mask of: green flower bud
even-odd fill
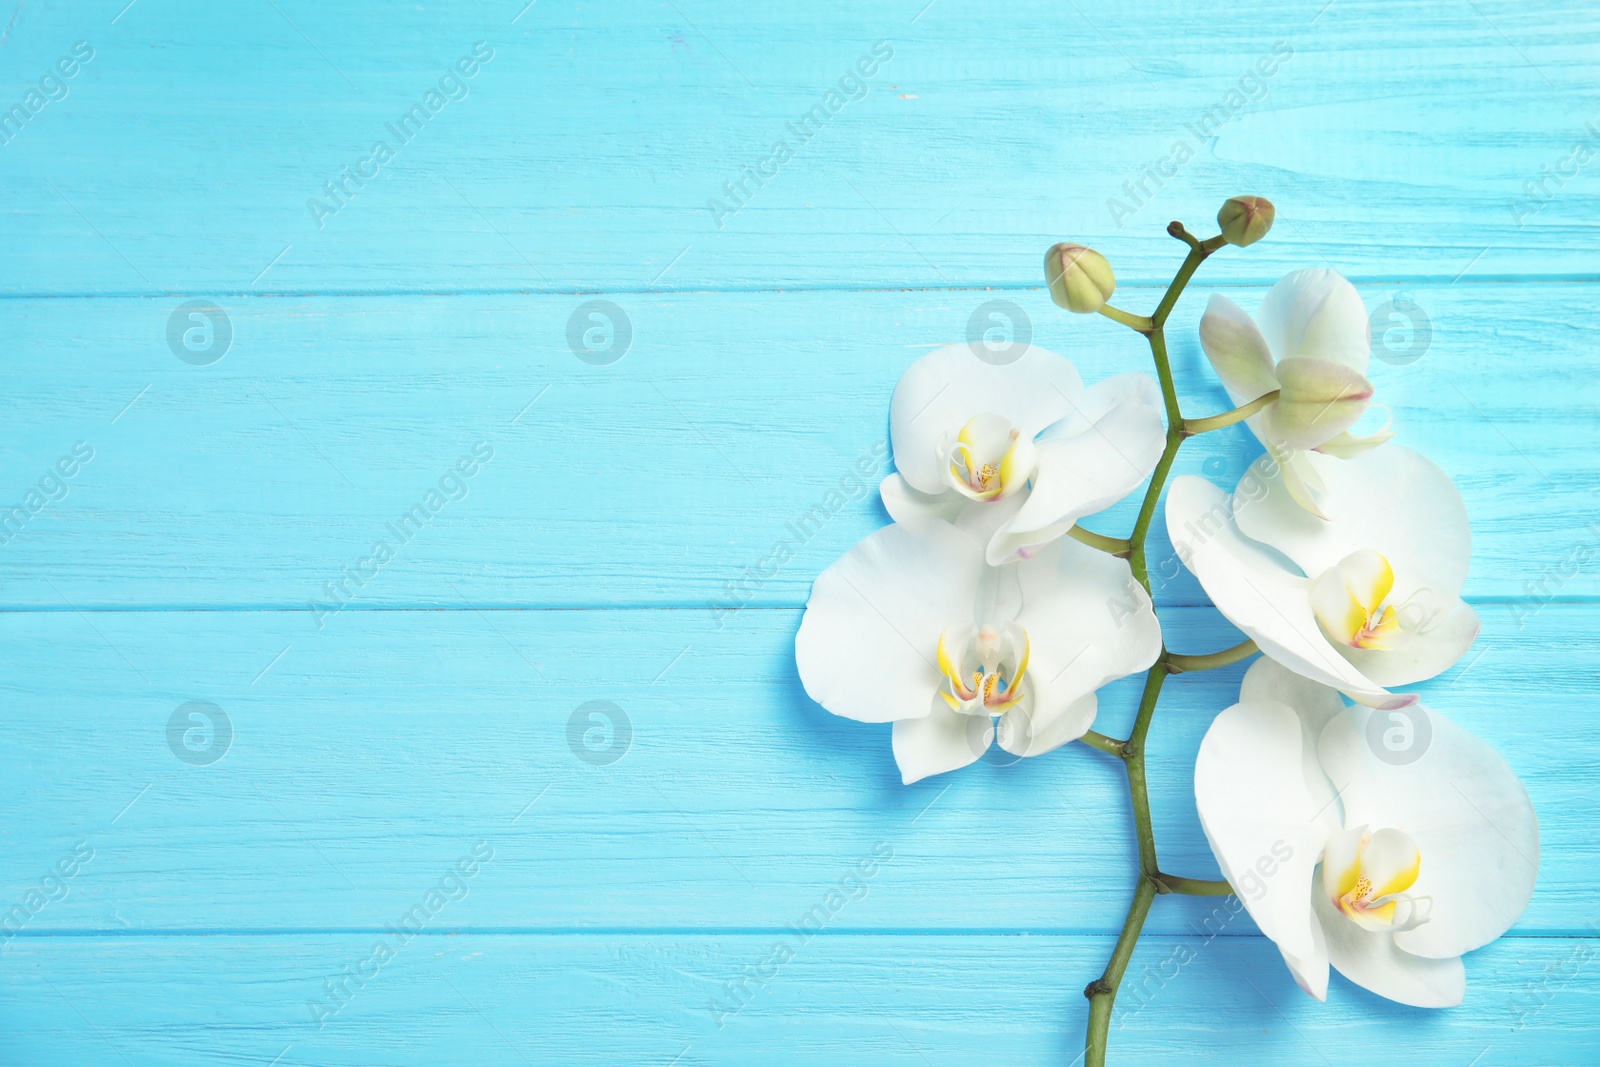
[[[1244,196],[1228,199],[1219,211],[1217,218],[1223,238],[1230,244],[1241,247],[1248,246],[1266,235],[1272,226],[1275,216],[1275,209],[1272,203],[1265,198],[1254,196]]]
[[[1059,243],[1049,249],[1045,257],[1045,275],[1052,300],[1059,306],[1075,313],[1092,313],[1098,311],[1115,291],[1115,277],[1109,262],[1099,253],[1082,245]]]

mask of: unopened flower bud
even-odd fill
[[[1266,235],[1273,223],[1275,216],[1275,208],[1269,200],[1256,196],[1241,196],[1227,200],[1218,213],[1217,220],[1226,243],[1241,247],[1250,245]]]
[[[1092,313],[1098,311],[1115,291],[1115,277],[1109,262],[1098,252],[1077,244],[1058,243],[1049,249],[1045,258],[1045,275],[1052,300],[1059,306],[1075,313]]]

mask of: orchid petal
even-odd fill
[[[1032,490],[1019,512],[989,543],[986,557],[992,566],[1020,559],[1022,550],[1034,549],[1060,536],[1079,519],[1109,507],[1143,483],[1157,464],[1165,444],[1162,397],[1157,383],[1145,374],[1131,373],[1112,377],[1090,388],[1072,414],[1045,429],[1037,438],[1037,469]]]
[[[949,448],[963,427],[976,416],[993,413],[1009,421],[1021,437],[1031,439],[1043,428],[1071,413],[1084,391],[1077,371],[1068,359],[1031,345],[1014,361],[999,366],[977,358],[970,345],[962,343],[939,348],[915,361],[900,378],[891,400],[890,417],[891,440],[897,468],[911,487],[928,494],[943,493],[949,486],[940,453],[941,442]]]
[[[1052,543],[1037,555],[1004,570],[1015,570],[1023,591],[1024,605],[1016,622],[1032,636],[1030,683],[1034,696],[1031,714],[1035,732],[1047,734],[1080,700],[1111,680],[1148,669],[1161,652],[1161,632],[1150,598],[1134,578],[1128,563],[1067,538]]]
[[[1420,870],[1421,860],[1420,849],[1410,835],[1391,827],[1384,827],[1373,832],[1362,852],[1361,872],[1372,882],[1371,897],[1376,899],[1404,892],[1415,884]]]
[[[1329,977],[1329,955],[1322,923],[1314,915],[1312,920],[1313,950],[1309,955],[1302,957],[1293,956],[1279,948],[1285,963],[1299,988],[1319,1001],[1325,1001]]]
[[[1443,959],[1480,947],[1504,933],[1525,909],[1533,890],[1538,870],[1538,826],[1526,789],[1495,749],[1438,713],[1419,705],[1402,712],[1390,712],[1398,728],[1409,728],[1421,755],[1406,762],[1382,758],[1370,738],[1378,731],[1369,709],[1352,707],[1325,727],[1318,746],[1321,762],[1344,801],[1346,823],[1396,827],[1413,837],[1421,853],[1420,873],[1409,893],[1433,899],[1429,922],[1392,935],[1397,946],[1420,956]],[[1426,720],[1426,735],[1417,721]]]
[[[1244,403],[1279,388],[1271,352],[1257,324],[1234,301],[1215,293],[1210,299],[1199,326],[1202,347],[1210,363],[1235,403]]]
[[[1198,477],[1184,476],[1174,480],[1167,493],[1166,515],[1169,534],[1180,558],[1197,577],[1219,611],[1254,640],[1265,654],[1306,678],[1332,686],[1362,702],[1381,707],[1403,706],[1416,701],[1414,696],[1390,694],[1360,672],[1326,639],[1312,611],[1308,579],[1291,573],[1263,547],[1246,539],[1233,523],[1230,501],[1220,490]]]
[[[1372,680],[1387,687],[1408,685],[1437,676],[1457,662],[1476,639],[1480,628],[1480,621],[1474,609],[1464,601],[1456,599],[1440,617],[1417,618],[1424,628],[1408,630],[1412,608],[1404,603],[1397,609],[1403,630],[1389,648],[1381,650],[1353,649],[1343,650],[1347,659]]]
[[[796,659],[802,681],[811,698],[834,714],[869,723],[925,717],[943,680],[933,656],[942,630],[953,624],[970,622],[983,570],[981,545],[952,525],[932,521],[888,526],[869,535],[817,576],[796,640]]]
[[[1319,519],[1327,519],[1322,502],[1326,492],[1326,487],[1312,453],[1279,448],[1265,441],[1269,456],[1273,456],[1281,473],[1284,489],[1291,500],[1307,513]]]
[[[1288,274],[1272,287],[1263,299],[1256,316],[1263,336],[1278,361],[1299,355],[1342,363],[1358,375],[1365,375],[1370,355],[1369,317],[1355,288],[1335,271],[1327,269],[1304,269]]]
[[[1367,827],[1363,826],[1347,829],[1340,829],[1331,835],[1325,845],[1322,864],[1321,881],[1323,892],[1331,901],[1348,893],[1357,885],[1361,872],[1360,844]]]
[[[1042,755],[1084,735],[1093,724],[1097,711],[1097,696],[1092,692],[1072,703],[1057,709],[1052,716],[1044,716],[1025,712],[1020,708],[1007,712],[1000,720],[997,739],[1002,748],[1013,755],[1028,757]]]
[[[1342,459],[1352,459],[1369,451],[1391,440],[1396,434],[1388,428],[1392,422],[1392,417],[1388,417],[1381,428],[1363,436],[1353,435],[1348,428],[1316,447],[1315,451]],[[1387,408],[1382,405],[1374,405],[1381,408],[1387,412]]]
[[[1373,395],[1373,388],[1366,379],[1343,364],[1329,360],[1295,356],[1280,360],[1276,370],[1281,389],[1279,398],[1262,413],[1262,427],[1266,435],[1283,446],[1298,449],[1316,448],[1358,422]]]
[[[908,785],[929,776],[965,767],[977,761],[992,744],[995,732],[993,722],[988,715],[967,715],[951,710],[942,703],[935,703],[923,717],[896,720],[892,730],[892,749],[904,783]]]
[[[1315,982],[1315,968],[1303,966],[1318,957],[1307,898],[1327,838],[1337,829],[1325,780],[1314,790],[1303,773],[1305,752],[1311,741],[1294,709],[1269,700],[1234,704],[1215,719],[1200,746],[1194,771],[1195,797],[1202,828],[1223,873],[1263,933],[1305,968],[1302,976]]]
[[[1020,493],[998,498],[986,503],[967,503],[951,522],[981,545],[987,545],[997,536],[997,532],[1010,523],[1021,507],[1025,506],[1030,494]]]
[[[1465,968],[1459,957],[1426,958],[1408,953],[1398,946],[1400,935],[1380,930],[1368,930],[1344,917],[1322,891],[1314,891],[1312,905],[1325,937],[1328,955],[1332,966],[1354,983],[1392,1001],[1417,1007],[1442,1008],[1460,1004],[1465,994]]]
[[[967,508],[969,501],[958,494],[951,493],[929,494],[912,488],[898,472],[893,472],[884,478],[880,486],[880,494],[886,510],[894,522],[907,523],[923,520],[936,520],[952,522]]]
[[[1460,495],[1446,474],[1421,454],[1403,446],[1394,445],[1347,460],[1302,453],[1327,483],[1322,499],[1328,520],[1309,515],[1291,498],[1280,473],[1270,470],[1270,464],[1251,466],[1234,497],[1238,526],[1245,534],[1285,554],[1308,575],[1320,575],[1355,550],[1374,549],[1391,563],[1396,575],[1393,597],[1403,602],[1424,588],[1437,606],[1445,608],[1460,595],[1467,574],[1471,542],[1467,513]]]
[[[1316,749],[1317,741],[1327,723],[1344,711],[1346,706],[1336,690],[1303,677],[1273,659],[1263,656],[1251,664],[1241,683],[1239,703],[1274,702],[1289,706],[1301,720],[1305,743],[1302,750],[1301,765],[1302,777],[1317,806],[1331,826],[1338,826],[1337,811],[1333,804],[1336,794],[1319,761]]]

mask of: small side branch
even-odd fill
[[[1258,652],[1259,648],[1253,639],[1247,639],[1239,644],[1213,653],[1200,655],[1185,655],[1170,653],[1166,655],[1167,672],[1174,674],[1200,671],[1219,668],[1239,662]]]
[[[1086,745],[1119,758],[1126,758],[1126,742],[1118,740],[1092,730],[1088,730],[1078,740]]]
[[[1068,536],[1090,547],[1119,558],[1127,558],[1133,547],[1128,539],[1111,537],[1095,533],[1075,524],[1067,532]]]
[[[1228,882],[1221,880],[1203,880],[1186,878],[1163,873],[1156,875],[1155,880],[1158,892],[1162,894],[1176,894],[1211,897],[1225,897],[1233,894],[1233,888]]]
[[[1245,420],[1259,412],[1279,398],[1280,390],[1274,390],[1247,403],[1229,411],[1206,417],[1184,420],[1182,431],[1185,437],[1188,437],[1233,425]]]
[[[1153,327],[1151,319],[1147,316],[1136,315],[1122,310],[1106,302],[1098,309],[1099,313],[1136,331],[1143,334],[1148,334]]]

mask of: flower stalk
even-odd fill
[[[1126,558],[1131,551],[1132,546],[1128,539],[1111,537],[1095,533],[1075,524],[1066,531],[1068,536],[1090,547],[1117,557]]]
[[[1237,663],[1260,650],[1254,639],[1248,639],[1236,645],[1213,653],[1201,655],[1186,655],[1170,653],[1166,656],[1168,672],[1174,674],[1214,669]]]
[[[1183,424],[1183,432],[1185,436],[1192,436],[1233,425],[1245,420],[1259,412],[1279,398],[1281,390],[1274,390],[1230,411],[1202,418],[1185,420]]]
[[[1233,891],[1232,887],[1228,882],[1220,880],[1204,880],[1185,878],[1162,873],[1158,875],[1156,880],[1158,894],[1178,894],[1196,896],[1219,897],[1232,895]]]
[[[1146,739],[1165,679],[1170,675],[1220,667],[1239,661],[1258,650],[1250,640],[1228,649],[1206,655],[1190,656],[1171,653],[1164,648],[1148,672],[1134,726],[1126,743],[1090,731],[1083,739],[1086,744],[1122,758],[1127,776],[1139,859],[1138,877],[1125,923],[1102,975],[1084,989],[1090,1004],[1084,1059],[1085,1067],[1104,1067],[1108,1031],[1117,991],[1155,896],[1172,893],[1208,896],[1226,895],[1232,891],[1227,882],[1183,878],[1162,873],[1159,868],[1148,800],[1145,759]],[[1099,312],[1147,337],[1160,386],[1167,425],[1165,448],[1153,472],[1125,552],[1135,579],[1150,593],[1145,544],[1162,491],[1181,445],[1189,436],[1242,421],[1276,397],[1265,397],[1230,412],[1197,420],[1185,420],[1180,410],[1164,336],[1164,323],[1189,281],[1208,256],[1228,242],[1221,234],[1203,241],[1195,238],[1178,222],[1171,223],[1167,232],[1186,243],[1190,249],[1154,312],[1146,318],[1107,305],[1100,306]],[[1084,541],[1076,529],[1071,534]]]

